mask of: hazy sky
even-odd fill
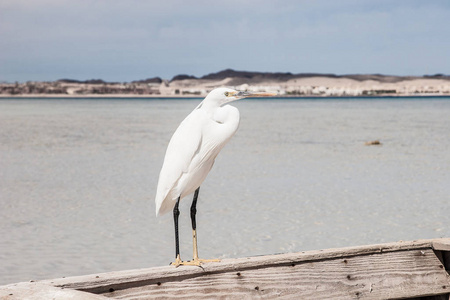
[[[202,75],[228,68],[239,70],[301,73],[309,72],[345,74],[362,73],[377,73],[399,75],[450,74],[450,0],[444,0],[314,0],[304,1],[274,0],[184,1],[166,0],[149,1],[139,0],[76,0],[0,0],[0,81],[56,80],[61,78],[86,79],[99,78],[109,81],[129,81],[157,76],[168,79],[178,74]]]

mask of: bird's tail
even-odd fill
[[[157,194],[156,200],[155,198],[156,208],[156,215],[157,217],[165,214],[173,210],[174,207],[176,203],[176,199],[171,199],[168,197],[167,197],[164,199],[159,199]]]

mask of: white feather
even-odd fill
[[[228,105],[221,107],[223,104],[237,99],[227,99],[224,92],[236,92],[229,89],[216,89],[192,112],[183,120],[173,135],[168,146],[160,174],[155,201],[156,205],[156,215],[162,215],[172,210],[178,198],[182,198],[192,193],[202,184],[212,167],[219,152],[234,134],[238,128],[239,124],[239,111],[234,107]]]

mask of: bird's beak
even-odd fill
[[[241,98],[254,97],[270,97],[277,96],[277,94],[276,93],[262,92],[253,92],[239,91],[233,96]]]

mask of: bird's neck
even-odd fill
[[[205,111],[208,115],[212,115],[214,114],[216,110],[220,108],[220,106],[215,103],[207,102],[209,101],[203,101],[197,108],[197,109],[201,109]]]

